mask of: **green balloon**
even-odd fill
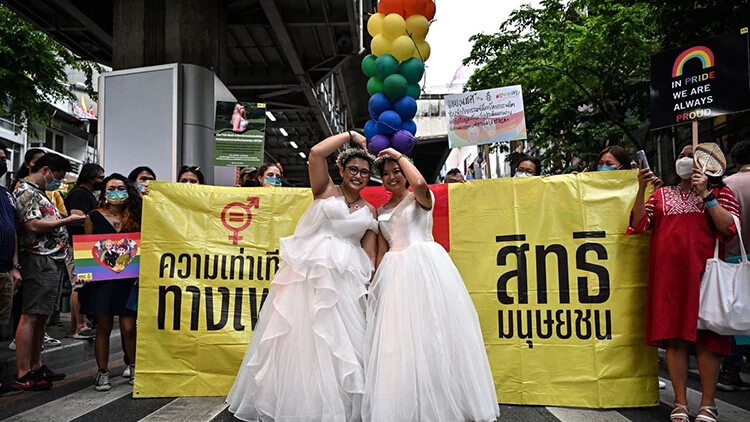
[[[377,74],[380,78],[385,79],[390,75],[395,74],[399,72],[399,64],[397,60],[391,54],[385,54],[377,57],[375,64],[375,70]]]
[[[415,100],[418,99],[421,93],[421,89],[419,85],[419,84],[414,83],[416,84],[409,84],[407,88],[407,92],[406,95],[407,95],[415,99]]]
[[[383,91],[390,99],[395,100],[401,98],[407,94],[407,88],[408,84],[405,78],[399,74],[394,74],[389,76],[384,80],[383,85]]]
[[[417,58],[413,57],[401,63],[399,69],[399,73],[406,79],[409,84],[417,84],[421,80],[424,73],[424,63]]]
[[[383,90],[383,80],[377,77],[371,77],[368,81],[367,86],[367,90],[370,95],[374,95],[375,93],[382,92]]]
[[[361,68],[364,74],[369,77],[373,77],[376,76],[375,66],[376,60],[376,56],[369,54],[363,59],[361,64]]]

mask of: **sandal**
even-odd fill
[[[704,422],[718,422],[718,411],[717,407],[713,406],[701,406],[699,412],[699,413],[695,420],[697,422],[703,421]],[[700,412],[705,412],[709,415],[701,415]]]
[[[688,409],[687,405],[684,405],[675,403],[674,408],[670,415],[670,422],[691,422],[688,414]]]

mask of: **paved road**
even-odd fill
[[[132,387],[122,377],[113,377],[113,389],[105,393],[93,390],[94,365],[91,361],[68,368],[68,376],[65,381],[56,383],[51,391],[36,393],[27,392],[20,395],[0,399],[0,420],[13,421],[32,421],[61,422],[65,421],[88,422],[114,421],[123,422],[146,421],[150,422],[183,421],[235,421],[227,409],[222,397],[198,398],[131,399]],[[667,422],[674,396],[670,386],[665,390],[661,390],[661,403],[660,407],[610,410],[594,410],[532,406],[501,406],[501,421],[540,422],[587,422],[592,421],[615,422]],[[727,393],[719,392],[720,422],[750,422],[750,391]],[[696,373],[691,373],[689,398],[693,415],[698,409],[693,405],[698,403],[700,387]],[[115,363],[116,368],[112,370],[112,374],[120,374],[124,368],[121,361]],[[667,381],[666,369],[661,367],[662,380]]]

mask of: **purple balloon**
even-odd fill
[[[369,147],[370,152],[375,155],[379,154],[383,150],[391,146],[391,141],[389,137],[381,134],[376,134],[378,135],[373,136],[370,142]]]
[[[403,154],[409,154],[413,149],[415,145],[415,140],[412,134],[405,130],[398,130],[393,136],[391,142],[394,149]]]

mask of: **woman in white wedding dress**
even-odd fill
[[[495,421],[499,414],[498,400],[475,308],[459,273],[448,254],[432,237],[432,211],[434,198],[423,177],[409,159],[392,149],[385,149],[376,162],[385,188],[393,194],[392,199],[378,210],[379,227],[377,271],[369,288],[365,353],[365,390],[361,417],[366,422],[430,422]],[[413,194],[408,191],[407,182],[412,186]]]
[[[360,192],[369,182],[372,159],[365,149],[351,148],[344,151],[337,161],[343,182],[340,186],[335,186],[329,175],[326,157],[350,141],[365,148],[366,139],[353,131],[326,138],[310,150],[309,171],[314,201],[298,223],[294,235],[280,240],[282,264],[274,279],[268,296],[234,384],[227,398],[229,409],[239,419],[246,421],[303,422],[340,422],[359,421],[364,383],[363,355],[367,285],[373,273],[377,242],[377,225],[374,208],[361,198]]]

